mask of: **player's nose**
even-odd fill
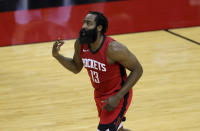
[[[87,28],[87,24],[85,23],[84,24],[83,22],[82,29],[86,29]]]

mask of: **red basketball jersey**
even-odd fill
[[[91,50],[89,45],[87,44],[82,44],[81,47],[80,56],[81,56],[84,67],[87,69],[92,84],[95,89],[95,96],[96,98],[104,96],[109,96],[119,91],[127,77],[126,71],[125,70],[123,66],[118,63],[117,63],[110,65],[107,62],[107,49],[109,44],[113,41],[115,41],[113,39],[107,36],[104,36],[104,39],[99,48],[94,52]]]

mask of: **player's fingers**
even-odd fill
[[[61,47],[64,43],[65,42],[60,42],[58,40],[55,46],[57,47]]]
[[[60,48],[63,44],[64,43],[59,43],[57,47],[59,50]]]
[[[59,38],[61,37],[58,37],[57,41],[60,43],[64,43],[64,41]]]
[[[53,46],[56,47],[58,46],[59,42],[57,40],[55,41]]]
[[[60,41],[58,45],[61,46],[65,43],[62,41],[61,42]]]
[[[59,43],[57,46],[57,48],[59,48],[64,44]]]
[[[105,105],[103,107],[103,111],[105,109],[106,110],[109,108],[107,107],[109,106]]]
[[[60,47],[59,48],[58,46],[57,51],[60,51]]]
[[[107,102],[104,106],[103,105],[104,109],[108,109],[112,108],[110,104],[109,105],[108,100],[105,101]]]
[[[59,41],[63,46],[64,42],[63,40],[62,40]]]
[[[58,51],[60,48],[59,44],[56,48],[57,48]]]
[[[107,104],[106,104],[103,109],[104,109],[110,112],[111,111],[113,110],[112,107],[111,107]]]
[[[56,40],[53,46],[56,48],[59,46],[61,46],[65,43],[62,41]]]

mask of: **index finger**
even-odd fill
[[[64,41],[59,38],[58,39],[57,41],[60,43],[64,44]]]
[[[113,108],[108,104],[107,104],[103,106],[102,110],[104,110],[104,109],[108,111],[109,112],[113,110]]]

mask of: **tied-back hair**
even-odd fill
[[[97,16],[95,20],[96,20],[96,25],[99,26],[97,25],[102,25],[103,29],[102,27],[102,33],[105,34],[108,28],[108,21],[106,17],[105,18],[104,14],[101,13],[96,11],[89,11],[89,14],[93,14]]]

